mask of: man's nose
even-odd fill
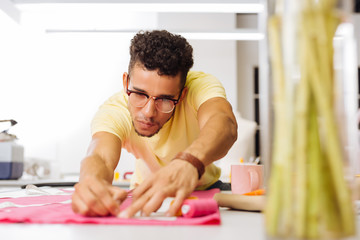
[[[155,103],[155,99],[151,97],[149,97],[149,99],[147,103],[145,105],[142,110],[145,116],[150,118],[151,117],[155,116],[156,114],[157,109],[156,108]]]

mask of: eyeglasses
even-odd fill
[[[175,105],[179,102],[182,92],[183,88],[180,92],[178,99],[174,99],[166,97],[158,97],[150,96],[147,94],[142,92],[131,90],[128,89],[128,85],[130,80],[128,75],[126,92],[129,97],[129,102],[132,106],[140,108],[144,107],[148,102],[151,97],[154,100],[155,106],[157,110],[164,113],[168,113],[172,112],[175,107]]]

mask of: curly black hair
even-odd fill
[[[165,30],[155,30],[153,31],[141,31],[137,33],[131,41],[130,52],[130,62],[128,71],[130,75],[131,70],[136,64],[140,64],[148,70],[157,70],[159,75],[175,76],[180,73],[181,79],[181,87],[185,86],[186,77],[190,68],[193,66],[193,50],[191,46],[184,37],[170,33]]]

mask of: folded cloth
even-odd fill
[[[219,225],[221,222],[219,210],[208,215],[193,218],[177,217],[165,217],[160,214],[155,214],[149,217],[136,217],[128,219],[119,218],[114,216],[98,217],[88,217],[76,214],[72,211],[71,204],[71,195],[46,195],[43,196],[0,199],[0,223],[30,223],[63,224],[106,224],[143,225]],[[196,191],[191,195],[201,199],[212,199],[215,193],[219,193],[219,189],[211,189],[213,190],[201,191]],[[132,198],[128,197],[122,204],[120,208],[123,210],[131,204]]]

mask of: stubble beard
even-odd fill
[[[157,129],[157,131],[149,135],[146,135],[139,132],[136,128],[133,120],[132,119],[132,124],[134,128],[134,129],[138,136],[151,138],[151,137],[155,135],[161,130],[162,126]]]
[[[135,126],[133,118],[132,120],[132,124],[134,128],[134,129],[138,136],[151,138],[153,136],[157,134],[162,128],[173,116],[175,112],[175,109],[174,109],[171,115],[166,121],[166,122],[157,129],[157,131],[149,135],[146,135],[139,132],[138,131]]]

